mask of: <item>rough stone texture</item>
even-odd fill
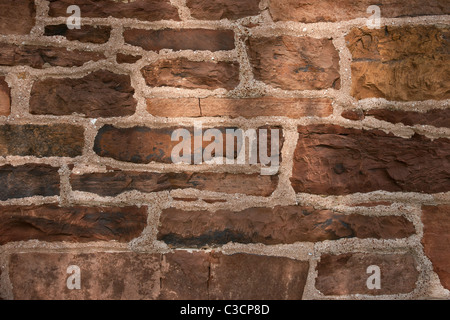
[[[210,299],[219,300],[301,300],[305,286],[309,265],[307,261],[300,261],[282,257],[276,257],[245,254],[236,254],[228,256],[218,253],[213,253],[212,256],[209,286]]]
[[[106,241],[115,240],[121,242],[126,242],[138,237],[146,226],[147,216],[146,207],[139,208],[135,207],[84,207],[78,206],[65,208],[54,205],[43,205],[41,206],[0,206],[0,244],[16,241],[25,241],[34,239],[42,241],[70,241],[75,242]]]
[[[71,182],[73,190],[89,192],[98,194],[102,196],[115,196],[124,192],[135,190],[146,193],[190,188],[209,191],[228,193],[239,193],[258,196],[269,196],[276,189],[278,182],[278,176],[262,176],[258,174],[240,174],[218,173],[191,173],[187,172],[179,173],[159,173],[127,171],[115,171],[106,173],[95,173],[80,175],[71,174]]]
[[[107,17],[136,19],[146,21],[171,20],[179,21],[180,20],[177,9],[171,4],[169,0],[145,0],[123,1],[97,0],[50,0],[49,11],[49,16],[54,17],[62,16],[66,17],[71,16],[65,12],[70,5],[75,5],[79,6],[83,17],[97,18],[107,18]]]
[[[207,50],[212,51],[229,50],[233,50],[235,47],[234,31],[230,30],[189,29],[169,29],[155,30],[133,29],[124,30],[124,38],[126,43],[135,46],[139,46],[146,50],[158,52],[163,49],[170,49],[175,51],[184,50]]]
[[[44,80],[40,80],[34,83],[31,93],[30,106],[30,113],[35,114],[68,115],[75,113],[95,118],[100,117],[111,117],[126,116],[134,114],[136,108],[137,102],[134,98],[134,90],[129,76],[116,74],[105,70],[99,70],[79,79],[71,79],[49,78]]]
[[[377,119],[385,121],[396,124],[399,123],[410,126],[417,125],[428,125],[438,127],[443,127],[450,128],[450,109],[433,109],[426,112],[418,112],[397,110],[381,109],[372,109],[364,112],[365,115],[374,117]]]
[[[354,29],[345,37],[353,58],[352,67],[352,94],[355,98],[360,99],[376,97],[399,101],[418,100],[426,100],[430,99],[441,100],[450,98],[450,85],[447,80],[450,73],[450,67],[448,63],[450,56],[449,44],[450,34],[449,28],[433,26],[415,26],[395,27],[387,26],[381,29]]]
[[[306,116],[326,117],[331,115],[333,111],[330,99],[322,98],[313,99],[301,98],[280,98],[270,97],[241,99],[223,98],[215,98],[211,97],[202,99],[193,98],[177,99],[165,99],[151,98],[147,99],[147,109],[153,116],[168,117],[225,117],[236,118],[240,117],[249,118],[253,118],[263,116],[269,117],[276,116],[292,118],[294,119]]]
[[[206,141],[205,134],[207,128],[202,128],[202,137],[192,128],[175,127],[161,128],[140,127],[122,128],[117,128],[111,125],[105,125],[99,130],[95,139],[94,150],[99,156],[112,158],[119,161],[148,164],[152,162],[163,163],[173,163],[172,158],[172,152],[179,143],[189,146],[189,141],[182,139],[172,141],[172,135],[176,130],[183,129],[187,130],[190,134],[190,154],[184,154],[180,151],[183,156],[190,156],[190,164],[198,164],[195,158],[196,154],[202,156],[202,161],[207,161],[212,159],[206,158],[205,149],[214,142]],[[222,146],[222,157],[230,157],[231,153],[235,160],[242,147],[238,145],[235,138],[226,129],[235,131],[239,129],[230,127],[227,128],[221,127],[216,129],[221,130]],[[255,128],[255,132],[260,133],[262,129],[267,131],[267,149],[270,155],[272,139],[271,134],[273,130],[278,130],[280,142],[278,140],[278,154],[281,158],[281,152],[283,145],[284,139],[282,130],[278,127],[265,127]],[[261,134],[258,134],[256,143],[259,145]],[[195,140],[200,139],[199,145],[197,147]],[[246,158],[245,164],[249,164],[250,160]],[[259,152],[257,162],[260,163]],[[233,150],[229,150],[228,147],[233,147]],[[262,150],[259,146],[258,150]],[[230,144],[234,141],[233,145]]]
[[[359,120],[363,120],[365,117],[364,111],[355,109],[353,110],[344,110],[341,114],[341,116],[349,120],[357,121]]]
[[[5,77],[0,77],[0,116],[7,116],[10,114],[11,110],[11,104],[10,89],[6,81],[5,82]]]
[[[330,99],[322,98],[313,99],[301,98],[283,98],[265,97],[263,98],[235,99],[230,99],[210,98],[200,99],[200,103],[202,116],[212,117],[225,116],[232,118],[242,117],[247,118],[252,118],[260,116],[274,117],[278,116],[292,118],[294,119],[307,116],[327,117],[331,115],[333,111]]]
[[[370,17],[373,14],[365,12],[370,5],[376,5],[380,7],[382,17],[387,18],[392,18],[408,16],[435,15],[450,14],[450,6],[446,0],[433,0],[425,2],[418,0],[389,0],[385,1],[365,0],[356,1],[350,0],[339,1],[329,0],[314,1],[306,0],[270,0],[269,11],[274,21],[294,21],[306,23],[321,22],[331,22]]]
[[[47,165],[30,164],[15,167],[11,165],[0,166],[0,185],[2,186],[0,190],[0,201],[15,198],[22,198],[36,196],[52,196],[59,195],[60,185],[60,177],[58,172],[58,168]]]
[[[241,211],[219,210],[214,212],[206,211],[190,211],[174,208],[164,209],[161,214],[158,238],[171,246],[186,247],[219,246],[229,242],[250,243],[262,243],[267,245],[282,244],[289,244],[297,242],[314,242],[347,238],[368,238],[389,239],[406,237],[415,233],[414,225],[405,218],[400,216],[393,216],[373,217],[354,214],[346,215],[328,210],[317,210],[311,207],[291,206],[283,207],[277,206],[273,208],[252,208]]]
[[[179,58],[177,59],[163,59],[159,60],[154,63],[143,68],[141,72],[148,86],[155,87],[163,87],[165,86],[192,89],[208,89],[212,90],[220,88],[224,88],[228,90],[234,89],[239,83],[239,64],[236,62],[231,63],[227,62],[202,62],[190,61],[185,58]]]
[[[274,87],[289,90],[314,90],[330,88],[340,89],[339,56],[337,51],[330,39],[318,39],[307,37],[279,36],[278,37],[266,37],[260,38],[250,37],[247,42],[249,58],[252,66],[255,79],[261,81]]]
[[[171,118],[172,117],[200,117],[201,115],[200,103],[198,98],[180,98],[176,99],[164,98],[149,98],[146,100],[147,104],[147,111],[154,116],[165,117]]]
[[[153,162],[172,163],[171,157],[171,153],[173,149],[180,141],[171,141],[172,132],[179,128],[174,127],[164,128],[135,127],[129,128],[116,128],[110,125],[105,125],[99,130],[95,139],[94,150],[98,155],[115,159],[121,161],[137,163],[149,163]],[[187,129],[191,132],[193,129]]]
[[[66,24],[62,24],[58,25],[50,25],[45,27],[44,36],[64,36],[68,40],[72,41],[76,40],[85,43],[89,43],[104,44],[109,40],[111,31],[111,27],[103,26],[96,26],[82,25],[80,29],[69,29]]]
[[[9,35],[9,34],[22,35],[29,34],[35,23],[36,8],[35,7],[34,0],[2,0],[0,4],[0,34]]]
[[[339,295],[356,294],[379,295],[387,294],[408,293],[414,290],[418,279],[417,263],[412,255],[408,254],[386,254],[364,253],[348,253],[339,255],[322,255],[316,269],[318,273],[315,286],[321,292],[325,295]],[[366,282],[372,273],[367,273],[367,267],[375,265],[380,268],[381,289],[368,289]]]
[[[11,44],[2,43],[0,46],[0,66],[16,66],[25,65],[33,68],[42,69],[46,67],[68,67],[81,66],[90,61],[97,61],[105,58],[103,53],[85,51],[75,50],[70,51],[65,48],[59,47],[50,47],[34,45],[21,45],[19,46]]]
[[[65,124],[39,125],[25,124],[27,125],[12,125],[6,124],[0,126],[0,156],[16,155],[21,156],[50,157],[76,157],[82,154],[84,143],[84,128],[77,126]]]
[[[410,139],[406,139],[385,133],[379,130],[363,130],[346,128],[334,125],[298,126],[299,138],[294,157],[294,166],[291,180],[294,191],[317,194],[341,195],[359,192],[369,192],[379,190],[394,192],[417,192],[436,193],[449,191],[450,165],[447,160],[450,154],[450,140],[443,138],[432,140],[420,135],[416,134]]]
[[[247,16],[254,16],[260,14],[259,4],[261,0],[244,0],[246,1],[238,0],[187,0],[186,4],[190,11],[192,17],[202,20],[216,20],[227,19],[234,20],[246,17]]]
[[[449,255],[450,245],[450,205],[444,205],[434,206],[426,205],[422,207],[422,221],[424,224],[424,234],[422,241],[425,253],[433,264],[434,271],[438,274],[442,285],[447,289],[450,290],[450,259]]]
[[[160,279],[160,254],[120,252],[74,253],[37,253],[15,253],[10,256],[9,267],[9,274],[13,289],[14,298],[18,300],[130,300],[156,299],[159,293]],[[81,290],[69,290],[67,286],[68,278],[74,273],[67,273],[68,266],[74,266],[80,267]]]
[[[136,62],[142,58],[142,56],[138,55],[130,55],[119,53],[116,56],[116,62],[120,64],[127,63],[131,64]]]
[[[162,259],[161,268],[162,274],[160,299],[165,300],[206,300],[209,298],[208,289],[210,262],[209,254],[204,252],[175,251],[164,255]]]

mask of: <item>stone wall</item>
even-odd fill
[[[0,0],[0,299],[395,299],[450,298],[450,45],[450,3],[445,0],[424,1],[188,0]],[[173,163],[170,154],[178,142],[170,138],[177,128],[192,132],[200,122],[203,128],[277,129],[280,133],[280,166],[275,175],[262,174],[262,159],[255,164]],[[81,10],[81,29],[69,29],[67,8],[73,4]],[[381,11],[380,28],[368,28],[368,6],[377,5]]]

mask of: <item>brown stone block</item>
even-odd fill
[[[339,59],[339,55],[333,44],[331,39],[318,39],[306,37],[280,36],[278,37],[250,38],[247,42],[249,59],[252,66],[255,79],[277,88],[288,90],[315,90],[331,88],[340,89]]]
[[[65,48],[59,47],[50,47],[34,45],[19,45],[2,43],[0,46],[0,66],[19,66],[23,65],[38,69],[42,69],[47,66],[56,67],[79,67],[90,61],[95,62],[106,58],[103,53],[87,51],[75,50],[70,51]]]
[[[386,254],[364,253],[347,253],[339,255],[323,255],[320,260],[316,269],[318,273],[316,281],[316,288],[325,295],[341,295],[358,294],[377,295],[409,293],[415,289],[418,278],[417,263],[412,255],[408,254]],[[377,274],[373,271],[367,268],[371,266],[378,266],[380,273],[380,287],[371,289],[367,286],[368,278]],[[370,285],[377,282],[373,279],[369,279]]]
[[[0,245],[15,241],[25,241],[34,239],[42,241],[66,241],[75,242],[106,241],[115,240],[121,242],[127,242],[139,236],[145,228],[147,219],[147,208],[127,207],[85,207],[81,206],[69,207],[60,207],[56,205],[43,205],[39,206],[6,206],[0,207]],[[47,176],[42,179],[47,180]]]

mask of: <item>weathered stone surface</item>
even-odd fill
[[[353,57],[352,68],[352,94],[356,99],[373,98],[384,98],[388,100],[406,101],[411,100],[426,100],[430,99],[441,100],[450,98],[450,85],[447,80],[450,73],[450,67],[448,63],[450,56],[449,44],[450,34],[449,28],[433,26],[415,26],[393,27],[388,26],[382,29],[353,29],[346,37],[349,49]]]
[[[5,82],[5,77],[0,77],[0,116],[7,116],[10,114],[11,110],[11,104],[10,89],[6,81]]]
[[[227,19],[234,20],[249,16],[259,15],[260,11],[259,6],[260,0],[248,0],[244,1],[240,0],[187,0],[186,5],[190,10],[192,17],[202,20],[214,20]]]
[[[252,66],[255,79],[261,81],[274,87],[289,90],[314,90],[330,88],[339,89],[340,85],[339,62],[339,56],[337,51],[333,44],[331,39],[318,39],[307,37],[280,36],[278,37],[268,37],[260,38],[250,37],[247,42],[249,58]]]
[[[230,30],[193,29],[168,29],[156,30],[134,29],[128,29],[124,31],[125,43],[141,47],[145,50],[158,52],[163,49],[170,49],[175,51],[184,50],[207,50],[211,51],[232,50],[235,48],[234,32]]]
[[[32,88],[30,103],[30,113],[35,114],[68,115],[75,113],[95,118],[100,117],[109,117],[126,116],[134,114],[136,108],[137,102],[134,98],[134,90],[131,84],[130,76],[117,74],[104,70],[100,70],[78,79],[70,79],[50,78],[35,82]]]
[[[76,157],[82,154],[84,143],[84,129],[78,126],[63,124],[41,125],[34,125],[30,124],[24,125],[14,125],[6,124],[0,126],[0,156],[16,155],[21,156],[52,157]]]
[[[69,40],[72,41],[76,40],[85,43],[89,43],[104,44],[109,40],[111,32],[111,27],[105,26],[98,26],[82,25],[80,29],[69,29],[66,24],[62,24],[58,25],[49,25],[45,27],[44,36],[63,36]]]
[[[215,192],[232,193],[239,193],[258,196],[269,196],[276,188],[278,184],[278,176],[262,176],[258,174],[239,174],[217,173],[194,173],[190,172],[176,173],[159,173],[127,171],[117,171],[105,173],[95,173],[80,175],[71,175],[72,190],[95,193],[104,196],[115,196],[124,192],[135,190],[146,193],[190,188]]]
[[[213,253],[212,256],[209,286],[210,299],[218,300],[301,300],[305,285],[309,267],[309,263],[305,261],[300,261],[282,257],[263,256],[247,254],[224,255],[219,253]]]
[[[370,192],[378,190],[383,190],[393,192],[413,192],[436,193],[449,191],[450,165],[447,160],[450,155],[450,140],[442,138],[432,140],[423,136],[416,134],[410,139],[401,138],[378,130],[363,130],[346,128],[334,125],[313,125],[298,127],[299,138],[294,157],[294,163],[293,174],[291,178],[292,186],[296,192],[330,195],[341,195],[360,192]]]
[[[317,210],[311,207],[293,206],[277,206],[273,208],[251,208],[240,211],[220,210],[214,212],[208,211],[190,211],[173,208],[164,209],[161,214],[158,239],[172,246],[187,247],[218,246],[229,242],[250,243],[261,243],[269,245],[280,244],[291,244],[297,242],[314,242],[347,238],[367,238],[390,239],[407,237],[415,233],[414,225],[403,216],[389,216],[373,217],[356,214],[347,215],[329,210]]]
[[[322,117],[326,117],[332,114],[333,110],[330,99],[324,98],[311,99],[305,98],[284,98],[266,97],[260,98],[238,99],[217,98],[209,97],[211,98],[200,99],[200,104],[202,116],[212,117],[223,116],[227,116],[233,118],[241,117],[248,118],[252,118],[262,116],[272,117],[276,116],[285,117],[296,119],[296,118],[313,116]]]
[[[208,300],[208,288],[210,260],[209,253],[199,252],[175,251],[175,252],[166,254],[162,257],[161,268],[162,277],[161,280],[161,292],[159,298],[163,300]]]
[[[166,128],[132,127],[130,128],[119,128],[109,125],[105,125],[99,130],[95,139],[94,150],[99,156],[112,158],[121,161],[137,163],[147,163],[154,162],[172,163],[171,156],[171,150],[180,142],[176,141],[171,141],[172,132],[178,129],[174,127]]]
[[[75,242],[106,241],[115,240],[121,242],[126,242],[138,237],[146,226],[147,216],[147,211],[145,207],[138,208],[134,207],[84,207],[80,206],[63,208],[56,205],[44,205],[40,206],[0,206],[0,245],[15,241],[25,241],[34,239],[42,241],[70,241]]]
[[[160,254],[155,254],[124,252],[97,252],[95,253],[15,253],[10,256],[9,267],[9,274],[13,289],[13,295],[16,300],[133,300],[156,299],[159,293],[160,279]],[[70,266],[77,266],[80,270],[80,289],[68,289],[67,283],[74,284],[69,277],[75,273],[67,268]]]
[[[374,0],[363,0],[355,1],[349,0],[339,1],[327,0],[323,1],[295,0],[271,0],[269,7],[270,14],[275,21],[296,21],[305,23],[322,22],[322,21],[331,22],[347,20],[359,18],[368,18],[373,14],[365,12],[370,5],[377,5],[380,9],[382,18],[392,18],[408,16],[435,15],[450,14],[450,6],[446,0],[431,0],[426,2],[418,0],[388,0],[383,2]]]
[[[418,279],[417,263],[412,255],[408,254],[386,254],[364,253],[348,253],[339,255],[323,255],[320,260],[316,268],[318,275],[316,279],[316,288],[325,295],[339,295],[358,294],[377,295],[390,294],[409,293],[414,290]],[[380,269],[380,289],[369,289],[367,286],[367,280],[374,272],[367,273],[368,266],[378,266]]]
[[[0,4],[0,34],[9,35],[9,34],[22,35],[29,34],[35,23],[36,8],[35,7],[34,0],[2,0]]]
[[[51,47],[32,45],[18,45],[2,43],[0,46],[0,66],[17,66],[24,65],[39,69],[47,67],[79,67],[90,61],[96,61],[106,59],[103,53],[75,50],[70,51],[65,48],[59,47]]]
[[[214,143],[204,138],[207,128],[202,128],[202,136],[193,128],[172,127],[162,128],[139,127],[123,128],[117,128],[111,125],[105,125],[98,132],[94,145],[94,150],[99,156],[112,158],[119,161],[148,164],[152,162],[169,163],[173,163],[172,152],[177,145],[182,144],[190,147],[189,154],[182,154],[189,159],[191,164],[200,164],[196,159],[196,155],[203,162],[211,160],[210,155],[205,154],[205,150],[209,145]],[[240,128],[226,128],[222,127],[217,129],[221,132],[222,148],[222,157],[224,157],[236,159],[239,152],[244,145],[236,142],[235,138],[230,131],[235,132]],[[250,141],[258,146],[260,141],[259,140],[263,132],[267,133],[267,149],[270,155],[272,139],[272,131],[278,130],[279,137],[279,141],[273,141],[278,144],[277,153],[281,159],[281,152],[284,141],[283,133],[280,127],[261,127],[255,129],[258,141]],[[172,141],[172,134],[177,130],[185,129],[190,135],[189,137],[190,141],[186,138]],[[258,153],[258,159],[251,164],[260,163],[260,153]],[[242,165],[251,163],[247,157]],[[197,147],[195,140],[200,140]],[[240,138],[238,142],[243,142]],[[259,150],[263,150],[259,146]]]
[[[68,7],[71,5],[75,5],[79,6],[83,17],[96,18],[107,18],[107,17],[136,19],[146,21],[171,20],[180,21],[177,8],[172,5],[169,0],[145,0],[123,1],[97,0],[50,0],[49,12],[49,16],[54,17],[63,16],[65,17],[70,15],[66,13]]]
[[[424,234],[422,241],[425,253],[432,263],[434,271],[437,273],[440,279],[441,283],[445,288],[450,290],[450,258],[448,253],[450,252],[450,205],[441,205],[435,206],[427,205],[422,207],[422,221],[424,225]]]
[[[128,63],[132,64],[136,62],[142,58],[142,56],[138,55],[131,55],[119,53],[117,53],[116,58],[117,63],[122,64],[124,63]]]
[[[208,89],[212,90],[222,88],[229,90],[234,89],[239,83],[239,64],[236,62],[202,62],[190,61],[185,58],[171,59],[168,60],[164,59],[157,61],[150,65],[144,67],[141,72],[148,86],[155,87],[163,87],[165,86],[192,89]]]
[[[313,116],[322,117],[326,117],[332,114],[333,108],[330,99],[322,98],[313,99],[303,98],[280,98],[270,97],[241,99],[208,97],[200,99],[194,98],[171,99],[169,98],[164,99],[152,98],[147,99],[147,109],[152,115],[164,117],[222,117],[239,118],[237,117],[252,118],[263,116],[271,117],[274,116],[286,117],[296,119],[296,118]]]
[[[0,166],[0,185],[2,186],[0,189],[0,200],[2,201],[14,198],[22,198],[36,196],[52,196],[59,195],[60,185],[60,177],[58,172],[58,168],[47,165],[29,164],[16,167],[9,165]]]
[[[378,109],[372,109],[364,112],[365,115],[374,117],[377,119],[385,121],[396,124],[399,123],[410,126],[417,125],[428,125],[438,127],[443,127],[450,128],[450,109],[432,109],[425,112],[404,111],[400,110]]]
[[[198,117],[202,116],[200,107],[200,103],[198,98],[180,98],[176,99],[166,98],[147,98],[147,111],[154,116],[165,117],[171,118],[172,117]]]

